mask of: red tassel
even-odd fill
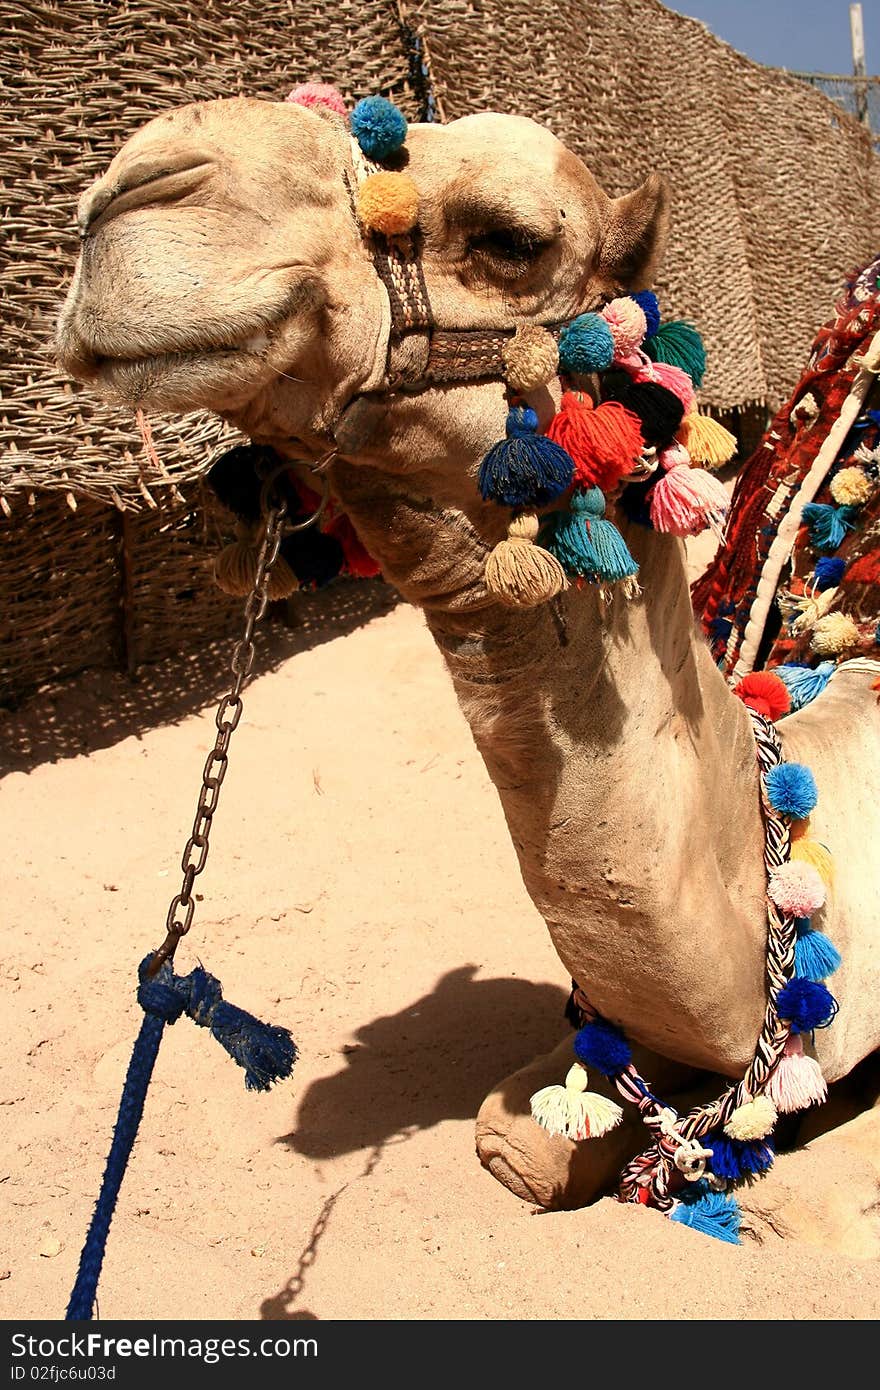
[[[785,683],[777,676],[770,672],[752,672],[744,677],[734,689],[734,693],[749,707],[758,713],[773,721],[790,711],[790,695]]]
[[[606,493],[614,490],[624,476],[634,471],[645,447],[638,417],[616,402],[605,402],[595,408],[589,398],[573,391],[563,395],[559,412],[555,415],[546,431],[547,436],[568,452],[575,465],[575,480],[584,486],[596,486]]]

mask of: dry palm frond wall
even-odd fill
[[[55,373],[50,344],[54,315],[77,253],[73,219],[77,196],[136,127],[172,104],[239,93],[280,100],[296,81],[319,77],[336,83],[352,100],[377,90],[394,98],[414,120],[435,108],[447,119],[486,108],[527,114],[547,124],[587,161],[611,194],[627,191],[655,168],[670,176],[675,198],[672,242],[660,286],[666,311],[695,317],[707,337],[711,361],[703,398],[720,410],[779,400],[796,374],[805,347],[849,267],[872,256],[880,239],[877,168],[868,134],[815,89],[743,59],[697,24],[649,0],[414,0],[405,7],[390,0],[198,0],[0,0],[0,194],[6,255],[0,283],[0,493],[11,516],[0,516],[0,699],[17,697],[41,681],[88,665],[149,660],[231,624],[236,608],[214,592],[208,573],[209,537],[218,520],[207,512],[196,480],[221,436],[221,426],[204,416],[155,422],[157,446],[178,492],[161,480],[145,494],[139,472],[140,442],[131,422],[79,392]],[[121,523],[119,506],[138,512]]]

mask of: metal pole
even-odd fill
[[[862,7],[861,3],[851,3],[849,9],[853,63],[855,106],[857,118],[865,125],[869,125],[867,93],[866,70]]]

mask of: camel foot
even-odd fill
[[[634,1107],[624,1106],[624,1118],[617,1128],[601,1138],[578,1142],[548,1134],[531,1117],[529,1103],[532,1093],[549,1084],[561,1084],[573,1060],[571,1034],[558,1047],[504,1079],[484,1101],[476,1120],[476,1147],[481,1163],[501,1184],[523,1200],[549,1210],[572,1209],[585,1206],[603,1192],[615,1189],[621,1168],[649,1142],[645,1129]],[[694,1078],[694,1072],[636,1048],[634,1057],[642,1073],[666,1093]],[[596,1073],[590,1073],[590,1088],[619,1101],[615,1087]]]

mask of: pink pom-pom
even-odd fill
[[[692,380],[683,370],[673,365],[658,362],[653,364],[655,381],[676,395],[682,403],[686,416],[696,409],[696,397]]]
[[[658,479],[651,493],[650,515],[652,524],[656,531],[681,537],[696,535],[710,525],[720,531],[729,505],[727,494],[723,486],[705,470],[679,465],[670,469]]]
[[[643,309],[636,301],[628,296],[612,299],[600,313],[608,325],[613,339],[615,359],[627,357],[641,346],[647,331],[647,320]]]
[[[801,1035],[791,1035],[786,1043],[784,1054],[770,1075],[764,1093],[780,1113],[792,1113],[825,1101],[827,1097],[827,1086],[818,1063],[804,1053]]]
[[[348,113],[344,98],[334,85],[312,82],[297,85],[288,95],[286,101],[308,108],[326,108],[346,119]]]
[[[800,917],[809,917],[824,905],[826,895],[825,886],[820,874],[812,864],[801,861],[789,861],[772,871],[768,889],[769,897],[784,914]]]
[[[676,440],[658,455],[659,466],[668,471],[675,467],[691,465],[691,458],[686,448]]]

